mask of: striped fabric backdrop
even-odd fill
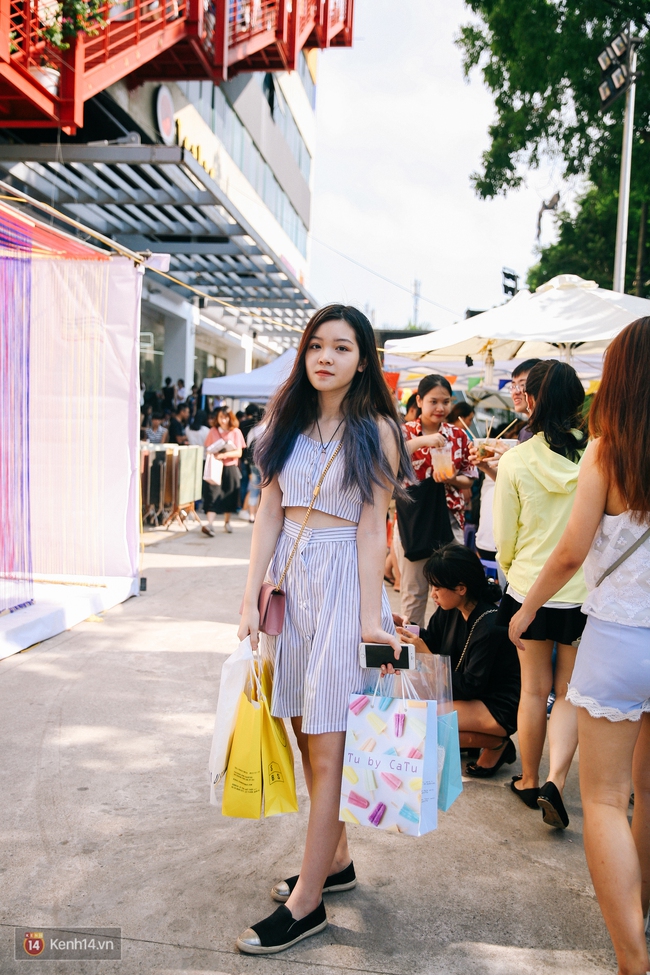
[[[33,582],[56,582],[82,576],[93,579],[104,576],[104,543],[99,514],[104,504],[104,413],[105,353],[109,255],[39,224],[0,203],[0,615],[20,609],[33,601]]]
[[[0,615],[32,603],[32,573],[30,531],[29,477],[29,354],[31,259],[29,253],[9,253],[21,241],[8,241],[0,235],[0,245],[7,256],[0,256],[0,295],[2,320],[0,324]]]

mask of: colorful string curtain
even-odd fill
[[[106,364],[106,316],[109,262],[43,259],[33,263],[32,282],[30,381],[30,485],[33,567],[35,580],[101,582],[104,575],[104,524],[106,472],[104,462],[107,419],[104,393]]]
[[[29,438],[29,334],[31,278],[31,258],[27,256],[0,256],[0,292],[2,303],[2,318],[0,326],[0,613],[10,612],[29,604],[33,601],[30,537],[29,476],[28,454]]]
[[[33,600],[33,582],[78,575],[95,576],[103,575],[102,538],[96,513],[102,502],[102,424],[97,422],[104,382],[104,349],[109,255],[28,219],[0,204],[0,519],[0,614],[22,608]]]

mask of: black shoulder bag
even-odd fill
[[[406,489],[411,500],[398,498],[396,502],[399,534],[406,558],[410,561],[417,561],[428,558],[434,550],[454,540],[447,503],[444,483],[435,481],[432,477],[428,477]]]

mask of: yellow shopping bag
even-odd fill
[[[265,817],[298,811],[298,806],[295,781],[293,752],[288,738],[283,720],[270,714],[270,705],[272,685],[270,665],[265,661],[261,677],[262,730],[262,758]]]
[[[258,701],[249,699],[245,692],[241,692],[226,775],[222,804],[222,814],[229,817],[259,819],[261,814],[262,790],[262,738],[263,716],[262,704]]]

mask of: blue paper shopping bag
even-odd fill
[[[445,714],[439,714],[437,720],[437,726],[439,761],[438,798],[438,808],[443,811],[447,811],[463,790],[462,782],[457,711],[451,711]]]
[[[428,653],[416,655],[416,670],[409,672],[409,681],[420,698],[433,698],[437,701],[438,723],[437,729],[439,766],[438,773],[438,808],[442,811],[447,811],[463,790],[462,782],[458,724],[457,714],[453,709],[451,663],[449,656]]]
[[[438,791],[438,748],[437,737],[438,719],[436,702],[407,699],[370,693],[350,695],[345,746],[340,808],[340,819],[345,822],[368,826],[391,832],[419,836],[437,829]]]

